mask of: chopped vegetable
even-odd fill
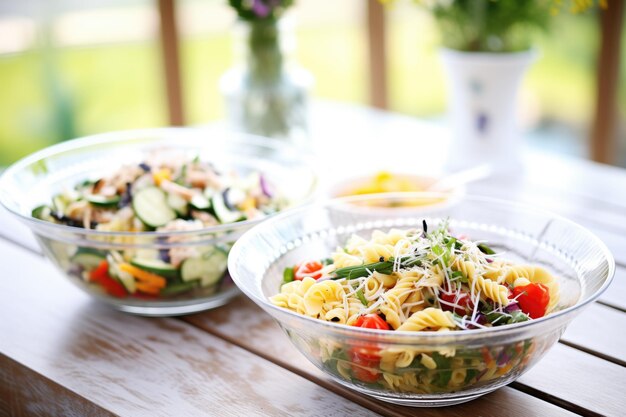
[[[181,266],[181,279],[186,282],[199,280],[204,287],[217,284],[223,277],[227,269],[227,253],[219,249],[215,249],[200,256],[186,259]]]
[[[100,195],[88,195],[85,197],[88,201],[95,206],[102,207],[116,207],[120,201],[120,196],[116,195],[111,197],[107,197]]]
[[[161,288],[165,287],[167,282],[165,278],[159,275],[145,271],[127,263],[120,263],[119,268],[123,271],[129,273],[140,281],[146,284],[157,288]]]
[[[355,294],[364,306],[367,306],[368,304],[367,300],[364,295],[363,290],[364,289],[360,288],[356,291],[356,294]]]
[[[470,294],[462,291],[456,292],[442,292],[439,294],[439,298],[442,310],[446,311],[450,311],[456,313],[461,316],[463,316],[469,313],[470,314],[474,307]]]
[[[389,261],[380,262],[357,266],[352,266],[348,267],[340,268],[335,271],[335,275],[334,279],[347,278],[348,280],[366,276],[368,276],[373,272],[378,272],[384,274],[391,274],[393,271],[393,262]]]
[[[157,259],[151,259],[133,258],[130,262],[130,264],[145,271],[153,273],[162,276],[166,278],[175,279],[179,277],[179,272],[177,268],[173,265],[162,261]]]
[[[111,170],[109,175],[96,178],[82,179],[53,195],[49,202],[32,208],[31,216],[44,221],[80,228],[87,228],[109,233],[103,240],[129,245],[128,249],[120,251],[79,249],[75,254],[69,254],[67,273],[78,279],[87,279],[104,291],[120,294],[109,282],[121,283],[126,290],[126,295],[150,300],[178,296],[186,292],[194,296],[207,296],[218,290],[226,271],[227,251],[219,244],[196,242],[196,232],[216,225],[260,218],[284,209],[287,201],[275,192],[269,197],[265,192],[270,185],[260,172],[239,173],[226,166],[219,171],[209,162],[173,149],[146,153],[146,159]],[[155,239],[155,248],[151,250],[134,248],[135,244],[145,245],[152,241],[148,238],[136,238],[128,233],[122,236],[116,232],[144,232],[153,230],[164,235]],[[104,259],[108,262],[109,270],[107,275],[96,275],[95,281],[89,277]]]
[[[483,243],[479,243],[481,244],[477,244],[477,246],[481,252],[482,252],[488,255],[492,255],[496,253],[495,251],[488,246]]]
[[[532,283],[524,286],[518,286],[513,289],[513,295],[516,299],[522,311],[534,319],[542,317],[546,314],[547,308],[550,301],[550,296],[548,287],[546,285],[539,283]]]
[[[306,277],[310,277],[314,279],[318,279],[322,277],[322,272],[323,264],[318,261],[308,261],[296,266],[294,269],[294,280],[301,280]]]
[[[365,328],[385,330],[390,330],[388,323],[377,314],[367,314],[359,316],[354,325],[357,327],[361,327]]]
[[[158,171],[153,173],[153,178],[154,182],[158,187],[165,180],[171,180],[171,170],[167,168],[163,168]]]
[[[284,269],[283,274],[283,283],[287,283],[293,281],[294,279],[294,268],[292,267],[288,267]]]
[[[109,276],[108,270],[109,266],[106,260],[102,260],[96,268],[91,271],[90,276],[91,281],[100,284],[107,293],[112,296],[120,298],[125,297],[127,293],[123,285]]]

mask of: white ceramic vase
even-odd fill
[[[451,140],[447,163],[447,170],[454,171],[482,164],[489,164],[496,171],[515,171],[521,168],[521,136],[517,121],[517,93],[525,72],[536,56],[536,52],[532,50],[513,53],[464,52],[445,49],[441,53],[448,84],[448,114],[451,131]]]

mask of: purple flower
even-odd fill
[[[270,14],[271,10],[271,6],[268,4],[264,4],[266,3],[262,0],[254,0],[252,6],[252,10],[257,16],[258,17],[262,18],[266,17]]]

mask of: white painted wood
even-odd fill
[[[624,393],[626,381],[626,368],[601,359],[562,344],[556,344],[539,363],[519,379],[518,383],[531,387],[536,390],[603,415],[621,417],[626,407],[626,397]]]
[[[291,415],[314,416],[320,415],[337,416],[351,415],[368,416],[374,413],[274,364],[233,345],[174,319],[148,319],[119,313],[92,300],[60,276],[47,261],[13,245],[0,241],[4,269],[0,283],[0,317],[0,353],[5,355],[113,413],[128,416],[190,416],[203,415],[236,416],[286,416]]]

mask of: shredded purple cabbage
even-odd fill
[[[273,195],[271,188],[268,182],[263,174],[261,174],[260,177],[260,186],[263,193],[266,197],[271,198]]]
[[[170,263],[171,262],[171,258],[168,249],[160,249],[159,252],[159,259],[166,263]]]
[[[509,313],[509,314],[515,311],[520,311],[520,308],[517,302],[513,302],[509,304],[504,308],[504,312]]]
[[[128,206],[131,203],[132,199],[132,184],[129,182],[126,183],[126,188],[124,192],[121,197],[118,207],[121,208]]]
[[[496,360],[498,366],[502,366],[509,362],[511,358],[510,355],[507,354],[506,350],[503,349],[499,356],[498,355],[497,362]]]
[[[222,193],[223,198],[225,206],[230,210],[233,211],[237,209],[237,208],[230,200],[229,196],[231,188],[226,188]]]

